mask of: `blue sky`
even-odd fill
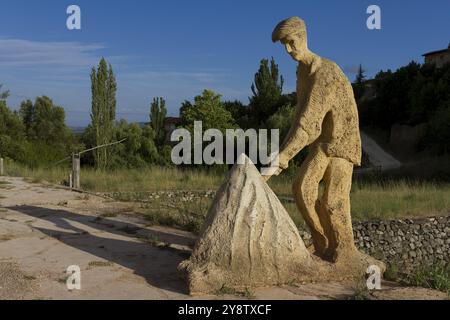
[[[170,115],[176,116],[182,100],[191,100],[206,88],[219,92],[227,99],[238,99],[247,104],[254,73],[258,68],[260,59],[274,56],[285,78],[285,92],[293,91],[295,86],[295,64],[279,44],[271,44],[271,33],[275,25],[284,18],[295,15],[305,19],[309,30],[309,45],[312,51],[337,62],[352,80],[360,62],[371,77],[381,69],[394,69],[413,60],[422,62],[422,53],[446,48],[450,41],[450,0],[420,1],[416,0],[380,1],[350,0],[342,1],[323,0],[309,1],[243,1],[232,0],[222,1],[199,1],[89,0],[39,0],[0,0],[0,82],[13,93],[8,102],[12,108],[17,108],[22,100],[46,94],[66,109],[67,124],[74,126],[85,125],[90,122],[90,69],[103,55],[114,66],[118,83],[118,117],[133,121],[147,121],[150,100],[156,96],[163,96],[167,101]],[[66,8],[71,4],[80,5],[82,12],[82,31],[69,31],[66,27]],[[366,26],[366,9],[371,4],[380,5],[382,12],[382,30],[368,30]]]

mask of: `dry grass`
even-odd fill
[[[352,192],[352,211],[355,218],[360,219],[393,218],[404,217],[410,218],[428,216],[450,214],[450,184],[439,184],[428,182],[419,183],[419,182],[398,181],[389,183],[358,183],[354,185]]]
[[[430,266],[423,266],[419,268],[407,277],[406,282],[407,283],[414,286],[418,286],[438,290],[447,293],[450,297],[450,266],[442,264],[435,264]]]
[[[183,169],[166,167],[147,167],[149,168],[131,169],[122,169],[110,171],[101,171],[90,168],[82,168],[81,175],[81,184],[83,189],[95,192],[126,192],[172,190],[183,189],[187,190],[194,189],[202,190],[215,189],[223,179],[224,175],[220,174],[209,173],[204,170]],[[33,169],[28,168],[8,161],[5,165],[7,175],[25,177],[31,182],[42,182],[46,181],[59,184],[67,183],[70,171],[70,167],[58,167],[46,169],[41,168]]]
[[[404,180],[391,181],[381,180],[377,181],[372,179],[368,182],[360,181],[354,182],[352,187],[351,196],[352,215],[357,220],[387,219],[404,218],[413,218],[438,215],[450,214],[450,183],[421,182]],[[269,183],[276,194],[284,196],[292,197],[292,177],[284,175],[282,175],[270,181]],[[296,209],[294,204],[285,204],[286,209],[290,212],[292,216],[296,216]],[[320,187],[319,194],[323,191]]]
[[[416,182],[410,182],[402,180],[388,182],[374,179],[370,181],[359,181],[354,183],[351,196],[353,218],[361,220],[395,218],[410,218],[437,215],[442,215],[450,213],[450,183]],[[142,192],[168,190],[202,190],[217,189],[225,177],[224,173],[202,170],[154,167],[141,169],[125,169],[106,172],[89,169],[82,169],[81,181],[83,189],[94,192]],[[149,219],[156,223],[158,221],[168,224],[181,219],[184,226],[191,225],[191,229],[197,229],[197,219],[185,217],[187,212],[197,211],[200,216],[204,215],[210,203],[173,203],[172,208],[165,206],[163,202],[144,208],[149,213]],[[48,181],[54,183],[64,183],[67,179],[69,168],[38,169],[32,170],[7,162],[6,169],[8,174],[23,176],[34,182]],[[292,176],[288,174],[283,174],[270,180],[269,184],[278,195],[291,197]],[[286,208],[298,225],[303,223],[294,203],[283,202]],[[178,208],[182,213],[174,213],[174,207]],[[151,218],[151,216],[159,216],[159,218]],[[173,218],[174,215],[182,218]]]
[[[209,198],[195,198],[191,201],[187,202],[180,201],[176,198],[172,198],[161,197],[161,198],[150,202],[140,203],[139,207],[134,207],[133,211],[138,213],[144,215],[149,224],[156,225],[174,226],[191,232],[198,233],[202,226],[212,200]]]
[[[110,261],[90,261],[88,265],[90,268],[103,267],[109,267],[114,266],[114,263]]]

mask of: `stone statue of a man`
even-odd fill
[[[280,150],[279,169],[275,174],[288,167],[288,162],[306,146],[309,146],[309,154],[300,169],[293,186],[294,197],[298,208],[310,228],[316,253],[335,262],[357,252],[354,243],[350,211],[350,194],[353,166],[361,163],[361,143],[359,129],[358,113],[351,84],[339,67],[332,61],[322,58],[309,50],[307,44],[307,31],[304,21],[296,16],[283,21],[276,26],[272,36],[273,42],[280,41],[294,60],[299,62],[297,74],[297,91],[298,101],[295,119],[289,132]],[[318,201],[319,184],[323,179],[325,187],[323,198]]]

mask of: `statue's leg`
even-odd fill
[[[335,262],[341,256],[348,254],[353,254],[356,250],[354,243],[351,215],[350,202],[350,194],[352,181],[353,165],[347,160],[339,158],[331,158],[330,163],[325,173],[324,179],[325,185],[324,195],[320,212],[321,218],[326,236],[329,241],[327,256],[331,256]]]
[[[318,199],[319,184],[323,177],[329,162],[328,158],[320,148],[314,148],[308,155],[301,167],[293,185],[293,193],[298,209],[302,215],[311,232],[313,242],[317,254],[322,255],[326,252],[328,244],[319,216],[316,210],[316,203]]]

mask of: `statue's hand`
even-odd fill
[[[281,173],[283,169],[281,168],[277,168],[274,172],[270,173],[266,174],[268,175],[263,175],[263,178],[265,182],[268,182],[273,175],[277,176]]]
[[[284,170],[288,168],[289,159],[283,154],[280,154],[279,159],[279,167],[283,169],[281,170]]]

